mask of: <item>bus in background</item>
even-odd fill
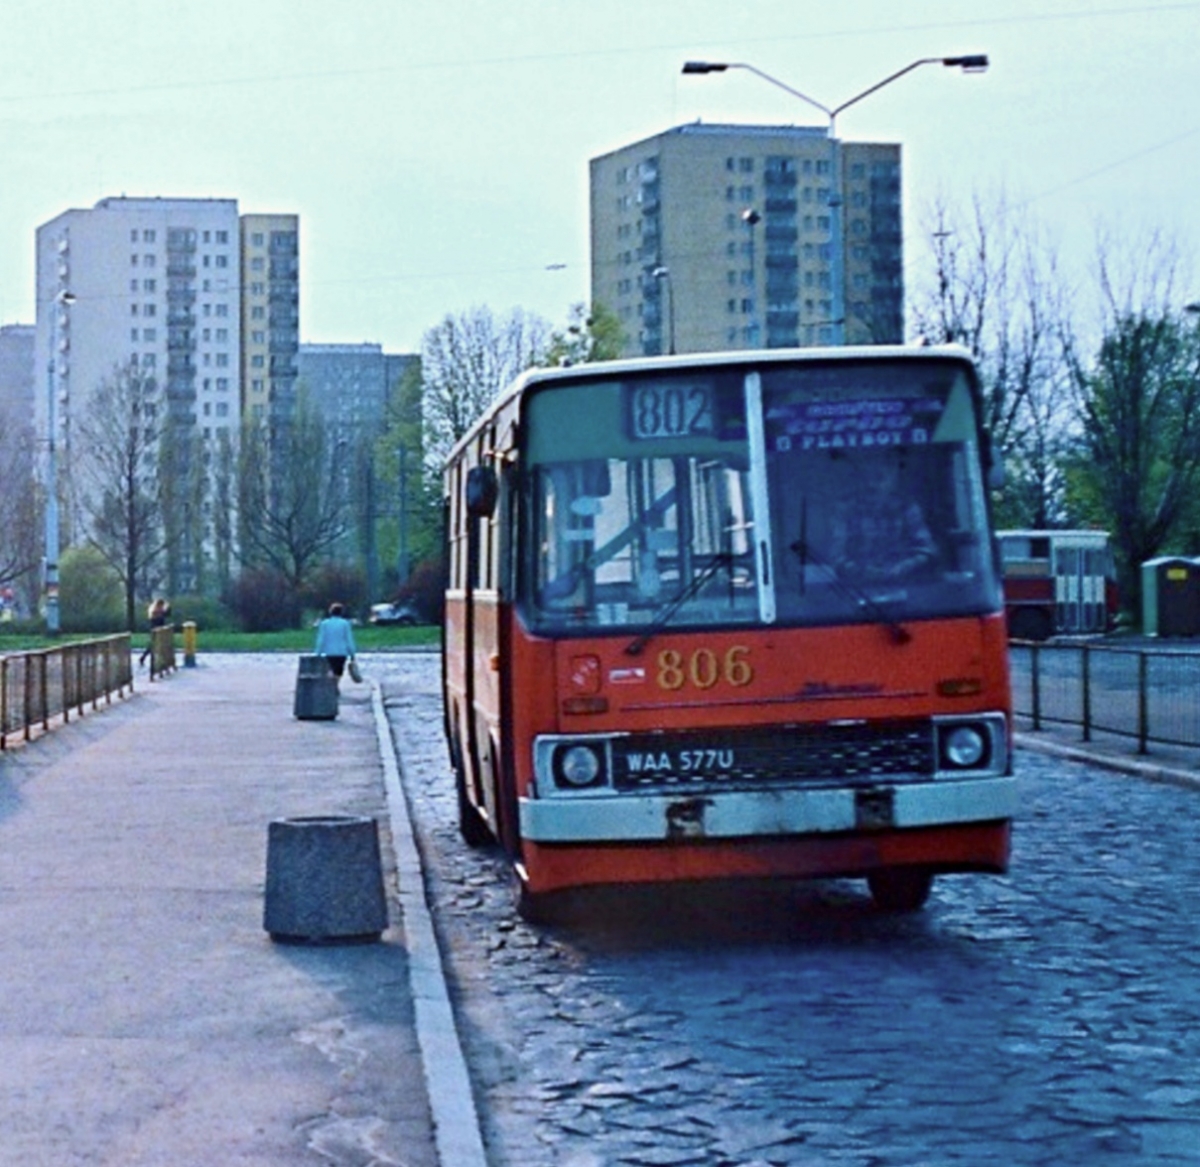
[[[1109,533],[1095,530],[1004,530],[997,532],[1001,553],[1005,601],[1010,635],[1013,639],[1042,641],[1056,634],[1100,634],[1114,629],[1119,611],[1116,577]]]
[[[746,878],[865,877],[877,905],[894,911],[920,908],[937,873],[1007,870],[1015,792],[1010,763],[1010,697],[1005,616],[986,499],[990,456],[974,367],[963,349],[874,347],[726,353],[642,359],[527,372],[502,394],[452,451],[445,470],[449,572],[443,662],[444,709],[462,836],[472,846],[497,840],[515,864],[521,913],[531,918],[552,912],[559,893],[588,886]]]

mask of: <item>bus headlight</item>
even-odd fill
[[[598,784],[603,775],[602,757],[598,748],[587,744],[575,744],[559,750],[555,759],[554,773],[557,785],[575,788],[582,788]]]
[[[971,769],[980,765],[986,757],[988,750],[988,740],[983,727],[971,724],[964,724],[947,729],[942,736],[941,743],[942,764],[945,768],[956,769]]]

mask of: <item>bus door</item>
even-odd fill
[[[1073,633],[1079,631],[1080,621],[1080,587],[1079,554],[1077,547],[1055,544],[1053,552],[1053,571],[1055,582],[1055,628],[1057,632]]]

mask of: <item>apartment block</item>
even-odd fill
[[[138,368],[154,388],[147,412],[158,421],[170,462],[171,505],[168,582],[174,592],[205,586],[208,559],[228,560],[228,547],[222,544],[229,517],[217,514],[211,492],[215,466],[229,464],[244,416],[274,424],[286,419],[294,406],[299,303],[298,218],[294,215],[240,215],[236,199],[105,198],[91,208],[68,210],[36,229],[37,316],[34,366],[47,371],[47,391],[33,393],[37,433],[56,433],[61,491],[66,494],[67,537],[78,538],[85,515],[75,482],[74,432],[100,384],[123,369]]]
[[[387,407],[397,385],[408,368],[420,361],[416,355],[386,354],[379,343],[343,344],[300,344],[298,360],[300,390],[307,393],[312,404],[324,417],[332,432],[347,438],[362,436],[372,439],[381,432],[385,424]]]
[[[0,326],[0,425],[19,427],[31,427],[33,423],[34,397],[36,379],[34,350],[35,330],[33,325],[12,324]]]
[[[299,216],[287,214],[247,214],[241,219],[242,351],[242,413],[249,418],[277,425],[291,416],[295,403],[299,341]]]
[[[680,126],[596,158],[590,162],[591,300],[612,309],[625,329],[625,355],[825,344],[833,340],[835,247],[842,249],[845,343],[888,343],[902,340],[903,306],[900,145],[850,142],[833,143],[825,128],[695,124]],[[840,191],[842,230],[835,240],[831,201]]]

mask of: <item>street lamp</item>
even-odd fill
[[[675,355],[676,351],[675,320],[675,310],[670,269],[666,266],[658,266],[650,273],[654,279],[665,283],[668,307],[668,323],[669,355]]]
[[[65,310],[76,298],[66,289],[54,296],[50,323],[47,383],[47,424],[48,430],[45,529],[45,614],[46,630],[49,635],[57,635],[60,630],[59,589],[59,559],[60,541],[57,472],[56,366],[55,343],[59,333],[58,310],[62,310],[65,324]]]
[[[749,207],[743,210],[741,217],[747,228],[748,240],[748,258],[750,274],[750,338],[754,347],[759,347],[761,340],[758,322],[757,299],[757,278],[755,258],[755,228],[761,220],[761,215],[756,209]]]
[[[830,172],[831,191],[829,199],[831,250],[832,318],[831,323],[833,344],[844,344],[845,306],[844,244],[841,210],[843,185],[841,176],[840,148],[836,133],[836,117],[846,109],[916,69],[927,64],[940,64],[946,67],[957,67],[968,74],[985,72],[989,63],[986,53],[962,56],[923,58],[916,60],[835,107],[825,105],[750,64],[742,62],[688,61],[682,68],[683,74],[696,75],[723,72],[729,69],[746,70],[824,113],[828,119],[828,136],[830,144]]]

